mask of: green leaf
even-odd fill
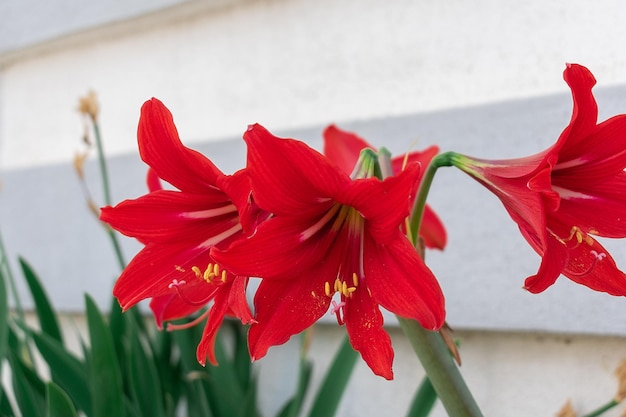
[[[77,413],[71,400],[65,391],[64,391],[57,385],[52,382],[48,382],[46,385],[47,409],[47,417],[77,417]]]
[[[412,401],[411,405],[408,410],[407,417],[425,417],[429,415],[437,399],[437,395],[432,384],[427,376],[425,376],[417,390]]]
[[[90,350],[88,359],[92,404],[92,417],[100,417],[123,416],[124,412],[122,384],[122,379],[110,330],[92,298],[85,294],[87,321],[90,340]]]
[[[18,407],[22,415],[27,416],[42,416],[45,412],[45,388],[44,384],[35,372],[31,369],[16,355],[11,350],[8,355],[9,363],[11,367],[12,380],[13,384],[13,390]]]
[[[91,395],[89,385],[89,379],[84,363],[74,356],[63,347],[59,341],[46,334],[33,332],[31,335],[36,346],[39,352],[50,368],[52,379],[62,389],[69,395],[78,408],[84,411],[86,415],[91,415]]]
[[[37,315],[42,331],[63,344],[62,335],[56,317],[56,315],[43,288],[39,279],[32,268],[25,259],[20,257],[19,262],[25,278],[30,290],[36,310]]]
[[[288,402],[281,412],[279,413],[279,417],[297,417],[301,410],[309,385],[313,367],[312,362],[303,357],[300,360],[298,383],[296,390],[293,397]]]
[[[1,395],[0,404],[0,414],[4,417],[15,417],[15,413],[14,412],[11,404],[9,400],[8,399],[6,392],[3,386],[1,384],[0,387],[0,391]]]
[[[313,402],[308,415],[311,417],[322,416],[333,416],[336,412],[359,355],[352,347],[346,335],[331,364]]]
[[[164,416],[164,411],[162,393],[158,372],[152,359],[152,352],[145,347],[134,323],[131,327],[130,338],[129,379],[131,391],[133,395],[134,400],[143,416],[150,417],[160,417]]]

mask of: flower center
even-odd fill
[[[324,285],[324,292],[327,297],[333,298],[335,294],[339,293],[340,302],[338,303],[333,300],[331,306],[330,314],[335,314],[339,325],[345,324],[345,313],[346,303],[353,295],[359,284],[359,278],[357,273],[353,273],[349,284],[346,280],[337,277],[332,285],[327,281]]]

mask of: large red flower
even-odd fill
[[[393,354],[389,336],[383,329],[383,320],[379,305],[401,316],[417,320],[427,329],[438,329],[445,319],[443,295],[433,274],[425,265],[399,227],[408,214],[408,202],[415,183],[420,177],[419,164],[410,164],[402,172],[383,181],[373,177],[370,169],[373,155],[356,170],[362,178],[353,179],[325,157],[298,140],[277,138],[260,125],[254,125],[243,135],[248,147],[247,168],[250,175],[253,197],[261,209],[272,213],[272,218],[259,225],[252,237],[235,242],[224,251],[214,247],[211,252],[215,260],[237,274],[263,278],[254,299],[257,323],[252,325],[249,334],[249,344],[252,358],[260,359],[271,346],[284,343],[293,335],[309,327],[330,309],[341,325],[345,323],[352,345],[375,373],[389,379],[393,376],[391,369]]]
[[[359,157],[361,150],[368,148],[375,150],[369,143],[359,136],[353,133],[341,130],[334,125],[330,125],[324,131],[324,154],[331,160],[337,164],[347,173],[351,173]],[[446,244],[447,238],[445,227],[437,215],[427,203],[425,207],[419,234],[423,240],[426,247],[443,250]],[[410,153],[390,159],[394,176],[402,171],[407,164],[417,162],[421,164],[422,172],[429,164],[433,157],[437,155],[439,151],[438,146],[430,146],[422,151]],[[409,207],[413,208],[413,201],[409,201]],[[419,187],[419,181],[416,181],[415,187]]]
[[[209,160],[199,153],[184,146],[180,140],[170,112],[161,102],[154,98],[143,105],[138,130],[138,141],[141,157],[151,168],[152,172],[179,190],[160,190],[154,175],[149,176],[151,192],[134,200],[126,200],[114,207],[104,207],[101,212],[101,219],[123,234],[136,238],[145,245],[125,269],[117,281],[113,291],[124,311],[144,299],[152,298],[151,306],[159,326],[165,321],[187,316],[206,306],[209,301],[213,301],[211,308],[207,310],[208,318],[197,352],[198,361],[204,364],[207,357],[214,364],[213,342],[218,329],[226,313],[233,313],[245,323],[254,321],[244,295],[248,278],[221,269],[209,255],[211,247],[224,247],[244,235],[244,229],[253,226],[254,219],[249,204],[250,185],[246,171],[240,171],[231,176],[225,175]]]
[[[597,123],[598,109],[592,90],[596,80],[588,69],[577,64],[568,64],[564,72],[564,78],[572,90],[574,105],[571,121],[552,147],[536,155],[518,159],[491,161],[454,155],[452,163],[475,178],[498,196],[528,242],[542,258],[538,272],[526,279],[525,288],[534,293],[541,292],[554,283],[560,274],[593,289],[615,295],[626,295],[626,276],[617,267],[612,257],[592,236],[616,238],[626,237],[626,121],[626,115],[615,116],[601,123]]]

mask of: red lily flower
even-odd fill
[[[363,162],[359,171],[365,178],[353,179],[325,157],[298,140],[277,138],[260,125],[254,125],[243,135],[248,147],[247,168],[250,175],[253,197],[260,208],[272,213],[272,217],[260,224],[252,236],[235,242],[225,250],[213,247],[211,254],[216,261],[238,274],[262,277],[254,299],[257,322],[249,330],[249,347],[253,359],[260,359],[272,345],[281,344],[313,324],[331,308],[340,324],[345,323],[352,345],[376,374],[391,380],[393,353],[389,336],[383,329],[383,318],[378,305],[401,316],[417,320],[427,329],[438,329],[444,321],[444,299],[437,281],[399,228],[408,214],[408,203],[414,183],[419,179],[419,165],[410,163],[400,174],[385,179],[369,178],[372,174]]]
[[[346,173],[350,174],[358,159],[362,149],[370,148],[376,151],[369,143],[357,135],[340,129],[334,125],[330,125],[323,131],[324,143],[324,154],[343,169]],[[445,228],[439,217],[430,206],[426,203],[420,229],[420,236],[423,240],[426,247],[443,250],[447,241],[447,236]],[[417,162],[421,164],[423,170],[428,166],[433,157],[439,153],[439,147],[431,146],[422,151],[405,154],[391,159],[393,175],[400,173],[407,164]],[[409,201],[409,209],[413,208],[413,201]],[[418,180],[415,185],[416,189],[420,185]]]
[[[452,163],[475,178],[498,196],[527,241],[542,258],[538,272],[525,280],[525,288],[534,293],[543,291],[555,282],[560,274],[592,289],[615,295],[626,295],[626,276],[617,267],[612,257],[592,236],[616,238],[626,237],[626,136],[626,115],[617,115],[597,125],[598,109],[592,90],[596,80],[586,67],[569,63],[564,72],[564,78],[572,90],[574,105],[571,121],[552,147],[536,155],[518,159],[489,161],[454,154]]]
[[[151,168],[148,179],[151,192],[134,200],[126,200],[114,207],[103,207],[100,219],[125,235],[136,238],[145,245],[124,270],[115,285],[113,292],[125,311],[143,299],[152,298],[151,307],[160,328],[163,321],[184,317],[199,310],[212,300],[213,304],[201,318],[209,316],[197,352],[197,360],[204,365],[207,356],[211,363],[216,363],[213,348],[214,339],[225,314],[231,312],[245,323],[254,322],[245,297],[245,289],[248,278],[220,269],[208,253],[213,246],[224,247],[244,235],[244,228],[251,227],[253,220],[248,203],[250,187],[246,171],[240,171],[231,176],[225,175],[209,160],[201,154],[182,145],[170,112],[161,102],[154,98],[143,105],[138,130],[138,143],[141,157]],[[167,182],[179,190],[161,190],[159,178]]]

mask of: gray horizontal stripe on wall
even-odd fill
[[[433,251],[427,252],[427,261],[440,281],[447,299],[448,322],[458,329],[514,330],[626,335],[626,299],[594,292],[562,277],[544,293],[535,296],[522,289],[524,279],[536,272],[541,260],[526,243],[496,197],[466,175],[453,168],[440,169],[434,183],[429,202],[442,218],[449,232],[449,243],[444,253]],[[3,189],[0,193],[0,223],[6,244],[13,261],[18,254],[30,261],[41,276],[56,307],[66,311],[82,311],[84,291],[92,294],[103,307],[108,306],[112,285],[119,272],[107,236],[88,211],[72,165],[66,164],[2,172]],[[553,144],[570,119],[572,103],[568,93],[544,97],[375,120],[365,120],[339,124],[341,128],[354,131],[378,147],[385,146],[396,155],[437,143],[443,151],[452,150],[481,158],[509,158],[525,156],[541,151]],[[146,167],[135,154],[110,159],[111,182],[115,201],[144,195]],[[240,138],[226,138],[222,141],[204,143],[194,147],[207,155],[226,173],[232,173],[245,165],[245,145]],[[626,110],[626,86],[597,89],[601,120]],[[320,150],[323,125],[292,131],[274,131],[279,136],[299,137]],[[603,242],[619,264],[626,269],[626,241]],[[85,167],[93,195],[100,203],[101,190],[97,178],[97,167],[93,160]],[[131,239],[121,237],[128,260],[141,246]],[[27,290],[20,279],[20,295],[26,298]],[[335,320],[330,314],[324,320]]]

